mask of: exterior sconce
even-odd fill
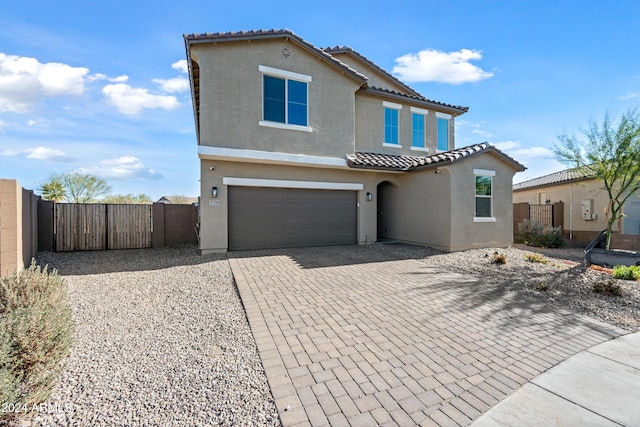
[[[439,174],[442,172],[438,169],[440,168],[436,168],[435,170],[435,174]]]
[[[372,201],[372,194],[371,192],[367,192],[366,195],[366,200],[368,201]]]
[[[214,186],[213,188],[212,186],[212,198],[217,198],[218,194],[218,188]]]

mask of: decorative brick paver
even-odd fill
[[[418,260],[404,259],[390,246],[373,245],[275,250],[229,253],[229,259],[282,421],[285,426],[322,425],[418,425],[461,426],[466,425],[525,383],[573,354],[623,334],[624,330],[485,282],[480,278],[430,267]]]

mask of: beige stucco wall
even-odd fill
[[[356,97],[356,151],[383,153],[398,155],[421,156],[436,154],[437,142],[437,120],[434,110],[428,109],[429,113],[425,117],[426,151],[412,149],[412,117],[411,104],[403,103],[393,100],[392,102],[403,105],[398,115],[399,121],[399,147],[392,147],[384,145],[384,110],[383,101],[390,101],[387,99],[360,92]],[[449,149],[454,149],[454,118],[449,119]],[[424,107],[413,105],[419,108],[425,109]]]
[[[452,186],[451,184],[452,204],[456,208],[452,209],[451,250],[460,250],[468,248],[489,247],[505,247],[513,243],[513,216],[512,193],[513,177],[515,173],[513,167],[491,153],[474,156],[465,161],[456,163],[451,166]],[[496,172],[493,178],[493,203],[492,212],[496,222],[475,222],[475,178],[474,169],[482,169]]]
[[[192,56],[200,64],[200,145],[335,157],[341,157],[354,151],[354,129],[355,91],[360,87],[360,83],[297,45],[284,39],[229,42],[216,44],[196,44],[192,46]],[[309,125],[314,131],[308,132],[276,129],[258,125],[262,118],[263,74],[257,69],[261,65],[310,76],[312,80],[308,86]],[[285,47],[292,55],[286,58],[280,53]]]
[[[24,265],[22,254],[22,219],[20,214],[22,211],[22,189],[16,180],[10,179],[0,179],[0,275],[4,276],[12,273],[16,270],[22,269]]]
[[[597,180],[581,181],[513,192],[513,203],[525,202],[531,204],[538,204],[547,200],[551,203],[558,202],[564,202],[564,229],[570,234],[577,233],[578,240],[590,240],[594,233],[604,230],[606,226],[606,216],[604,211],[609,201],[606,191],[602,189]],[[588,199],[594,199],[594,211],[597,215],[597,219],[589,221],[582,219],[581,202]],[[582,239],[582,232],[587,232]]]
[[[385,199],[384,203],[388,226],[387,238],[409,243],[425,245],[444,250],[451,250],[451,203],[449,198],[451,182],[449,168],[439,168],[439,173],[435,174],[435,169],[431,169],[401,174],[389,181],[394,185],[384,192]]]
[[[352,54],[344,53],[342,54],[333,54],[331,55],[368,77],[368,86],[373,87],[391,90],[402,93],[405,93],[405,88],[396,82],[381,74],[379,71]]]
[[[383,180],[385,175],[395,175],[349,169],[318,168],[256,163],[233,162],[218,160],[202,160],[201,165],[201,242],[200,247],[203,253],[212,252],[225,252],[228,246],[228,191],[228,187],[222,183],[224,177],[330,182],[351,183],[360,183],[364,185],[364,189],[358,192],[358,201],[359,205],[357,217],[358,227],[357,235],[359,244],[373,243],[376,239],[376,210],[375,195],[377,183]],[[215,206],[209,203],[214,200],[211,196],[211,190],[214,186],[218,188],[218,196],[215,200]],[[366,192],[371,192],[374,196],[374,201],[366,201]],[[214,171],[209,170],[214,165]]]
[[[514,172],[512,167],[490,153],[483,153],[446,167],[426,169],[407,173],[392,173],[347,169],[299,167],[269,164],[234,162],[219,160],[202,160],[201,165],[201,250],[205,252],[225,252],[228,246],[227,187],[223,183],[223,177],[353,183],[362,183],[365,189],[358,191],[358,243],[363,244],[377,241],[378,201],[378,184],[385,182],[392,184],[391,190],[385,193],[386,214],[391,220],[387,237],[400,241],[430,246],[447,251],[489,246],[506,247],[513,242],[511,186]],[[489,223],[473,222],[475,207],[475,181],[474,168],[494,170],[494,216],[497,222]],[[215,200],[211,198],[211,190],[214,186],[218,188],[218,196]],[[366,192],[372,192],[373,201],[366,201]]]

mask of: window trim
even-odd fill
[[[312,82],[312,76],[279,69],[262,65],[258,65],[258,70],[262,75],[262,119],[258,121],[259,126],[274,128],[278,129],[293,130],[307,132],[312,132],[313,128],[309,126],[309,83]],[[265,75],[286,80],[285,81],[285,106],[288,105],[289,100],[287,94],[288,80],[292,80],[305,83],[307,87],[307,103],[306,107],[307,119],[307,126],[293,124],[267,120],[264,120],[264,77]],[[285,112],[285,119],[288,120],[288,116]]]
[[[414,151],[422,151],[427,152],[427,120],[428,110],[415,107],[409,107],[412,114],[412,136],[410,149]],[[414,145],[414,115],[418,115],[423,117],[423,127],[422,131],[423,135],[422,141],[422,145],[418,146]]]
[[[490,196],[480,196],[477,194],[475,194],[476,190],[476,185],[474,185],[474,216],[473,221],[477,223],[482,223],[497,222],[497,221],[494,215],[494,177],[496,176],[496,172],[494,170],[478,169],[473,169],[474,181],[477,181],[477,177],[481,176],[484,177],[491,177],[491,192]],[[480,217],[476,216],[476,202],[478,197],[490,199],[490,217]]]
[[[403,148],[400,142],[400,118],[399,112],[404,107],[400,104],[394,103],[393,102],[383,101],[383,107],[384,113],[383,120],[384,118],[383,124],[384,128],[383,143],[383,147]],[[396,138],[398,142],[396,143],[386,142],[386,129],[387,125],[386,120],[386,109],[394,110],[398,111],[398,114],[396,130]]]
[[[439,152],[444,152],[449,151],[450,137],[451,137],[449,127],[450,125],[451,115],[446,114],[437,112],[435,112],[436,120],[436,152],[441,153]],[[444,150],[439,147],[440,138],[439,125],[439,120],[447,120],[447,148],[448,149]]]

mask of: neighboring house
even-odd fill
[[[157,203],[172,204],[181,204],[198,205],[198,197],[174,196],[163,196],[155,202]]]
[[[469,109],[427,99],[354,50],[343,47],[319,49],[288,30],[270,30],[226,33],[185,34],[201,171],[200,246],[203,253],[243,249],[342,244],[366,244],[385,239],[427,245],[448,251],[491,246],[508,246],[512,241],[512,179],[515,172],[524,170],[524,166],[487,143],[455,149],[454,120]]]
[[[575,169],[568,169],[513,185],[513,203],[545,204],[563,202],[564,206],[564,229],[566,237],[583,242],[589,242],[601,231],[607,228],[606,211],[609,204],[609,198],[602,181]],[[640,235],[640,194],[627,200],[623,208],[625,216],[620,222],[620,234],[632,236]],[[613,231],[618,231],[616,226]]]

